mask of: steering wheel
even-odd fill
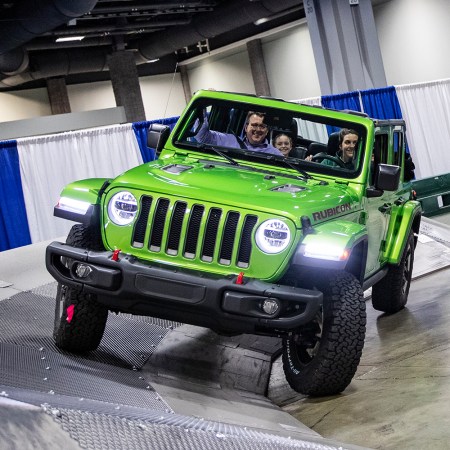
[[[344,163],[340,158],[323,153],[321,153],[314,155],[311,159],[311,161],[321,161],[325,159],[329,160],[333,162],[337,165],[343,168],[345,167]]]

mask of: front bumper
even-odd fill
[[[277,334],[282,333],[309,322],[315,317],[322,303],[323,294],[319,291],[267,283],[256,279],[243,279],[241,284],[237,283],[238,276],[222,276],[143,261],[132,256],[123,254],[115,255],[110,251],[95,252],[74,247],[54,241],[46,249],[46,266],[51,275],[60,283],[96,295],[98,301],[114,311],[151,316],[210,328],[219,332]],[[275,299],[279,306],[278,310],[272,314],[265,313],[261,306],[266,299]]]

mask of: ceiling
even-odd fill
[[[0,2],[0,91],[44,87],[48,78],[65,76],[66,84],[83,83],[109,79],[107,59],[112,52],[124,50],[134,52],[139,76],[173,73],[179,62],[253,36],[305,17],[302,0],[209,0],[191,1],[93,0],[10,0]],[[254,24],[260,19],[269,19],[259,25]],[[75,38],[79,40],[65,41],[61,38]]]

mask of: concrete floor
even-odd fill
[[[369,298],[367,302],[367,333],[361,362],[354,380],[344,393],[338,396],[319,398],[306,398],[289,389],[282,381],[283,376],[280,360],[273,367],[270,398],[304,424],[325,438],[376,449],[408,450],[421,449],[450,449],[450,287],[449,248],[424,238],[416,250],[415,279],[411,286],[407,307],[399,313],[389,316],[373,309]]]

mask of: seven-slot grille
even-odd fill
[[[216,257],[218,263],[226,266],[235,265],[240,268],[248,268],[252,247],[251,237],[253,229],[257,222],[257,216],[216,207],[209,207],[197,203],[190,205],[184,201],[176,201],[172,203],[167,197],[156,198],[149,196],[142,196],[140,212],[133,231],[132,245],[137,248],[147,247],[152,252],[166,253],[173,256],[180,255],[192,260],[196,259],[205,262],[214,262]],[[145,234],[149,230],[147,241]]]

